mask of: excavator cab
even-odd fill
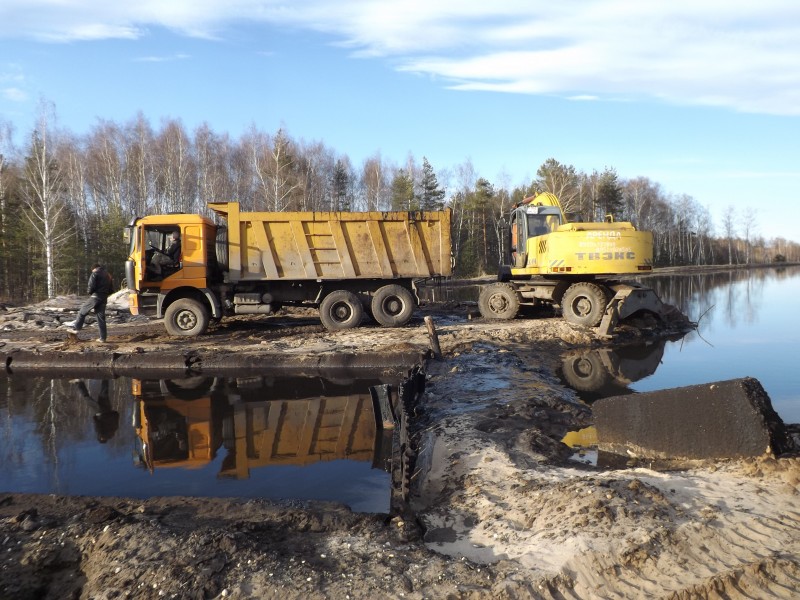
[[[523,268],[528,266],[529,256],[528,243],[530,239],[548,234],[556,230],[562,224],[562,213],[559,207],[525,204],[512,211],[510,219],[510,237],[511,265],[516,268]]]

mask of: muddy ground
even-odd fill
[[[298,364],[344,353],[364,357],[428,351],[431,342],[421,316],[433,316],[444,357],[427,362],[427,385],[411,423],[417,458],[408,506],[398,515],[353,514],[344,506],[314,503],[178,498],[133,499],[38,496],[0,492],[0,598],[741,598],[795,598],[800,587],[800,460],[794,455],[688,464],[683,470],[657,471],[636,464],[624,469],[606,469],[570,462],[571,451],[560,440],[567,431],[591,424],[591,410],[555,377],[563,351],[606,344],[588,331],[572,328],[551,313],[499,323],[468,318],[474,306],[454,305],[423,309],[408,327],[391,330],[368,326],[340,333],[326,333],[313,312],[226,320],[201,338],[186,340],[167,337],[160,323],[129,317],[122,303],[109,306],[109,344],[98,344],[91,325],[71,340],[58,324],[73,318],[81,298],[62,298],[39,306],[0,310],[0,352],[6,361],[20,352],[37,352],[44,360],[65,355],[146,355],[167,361],[188,355],[195,366],[232,355],[252,365],[253,357],[296,358]],[[622,343],[665,332],[624,329],[613,342]]]

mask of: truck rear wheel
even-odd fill
[[[494,283],[483,288],[479,296],[478,303],[479,311],[484,318],[491,319],[502,319],[506,320],[515,318],[520,308],[520,303],[518,295],[511,285],[503,283]]]
[[[363,317],[364,311],[363,307],[359,299],[354,293],[343,290],[337,290],[327,295],[321,302],[319,310],[322,323],[328,330],[333,331],[353,328],[359,325]]]
[[[167,331],[170,335],[188,337],[200,335],[206,331],[209,323],[209,312],[207,307],[202,303],[190,298],[185,298],[174,301],[166,310],[164,317],[164,324]]]
[[[393,284],[380,287],[373,297],[371,303],[371,310],[373,318],[381,325],[385,327],[396,327],[404,325],[411,319],[415,304],[414,297],[410,290],[400,285]]]
[[[605,312],[608,301],[608,294],[605,287],[593,283],[581,282],[570,286],[564,294],[561,302],[563,318],[571,324],[589,327],[595,327],[600,323]]]

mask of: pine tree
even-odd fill
[[[600,176],[598,183],[598,203],[604,215],[611,215],[616,218],[622,213],[623,207],[623,193],[622,188],[619,183],[616,171],[612,168],[606,168]]]
[[[419,210],[419,206],[415,195],[413,181],[411,177],[405,169],[399,169],[395,174],[391,186],[391,204],[392,210],[399,211],[412,211]]]
[[[425,211],[436,210],[441,210],[446,192],[440,188],[436,175],[426,157],[423,157],[422,176],[420,185],[421,189],[419,196],[419,200],[420,208]]]
[[[350,179],[348,172],[342,160],[337,160],[335,165],[331,183],[332,207],[333,211],[348,211],[352,209],[349,195]]]

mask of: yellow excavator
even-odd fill
[[[651,232],[639,231],[629,222],[568,222],[557,197],[546,192],[525,199],[514,206],[510,214],[507,238],[510,251],[508,263],[500,268],[497,282],[484,286],[479,295],[479,309],[483,317],[489,319],[513,319],[521,306],[545,303],[560,305],[564,319],[571,324],[599,328],[599,335],[608,336],[618,321],[644,309],[663,319],[678,310],[661,302],[654,290],[636,283],[618,281],[620,275],[643,274],[653,271],[653,245]]]

